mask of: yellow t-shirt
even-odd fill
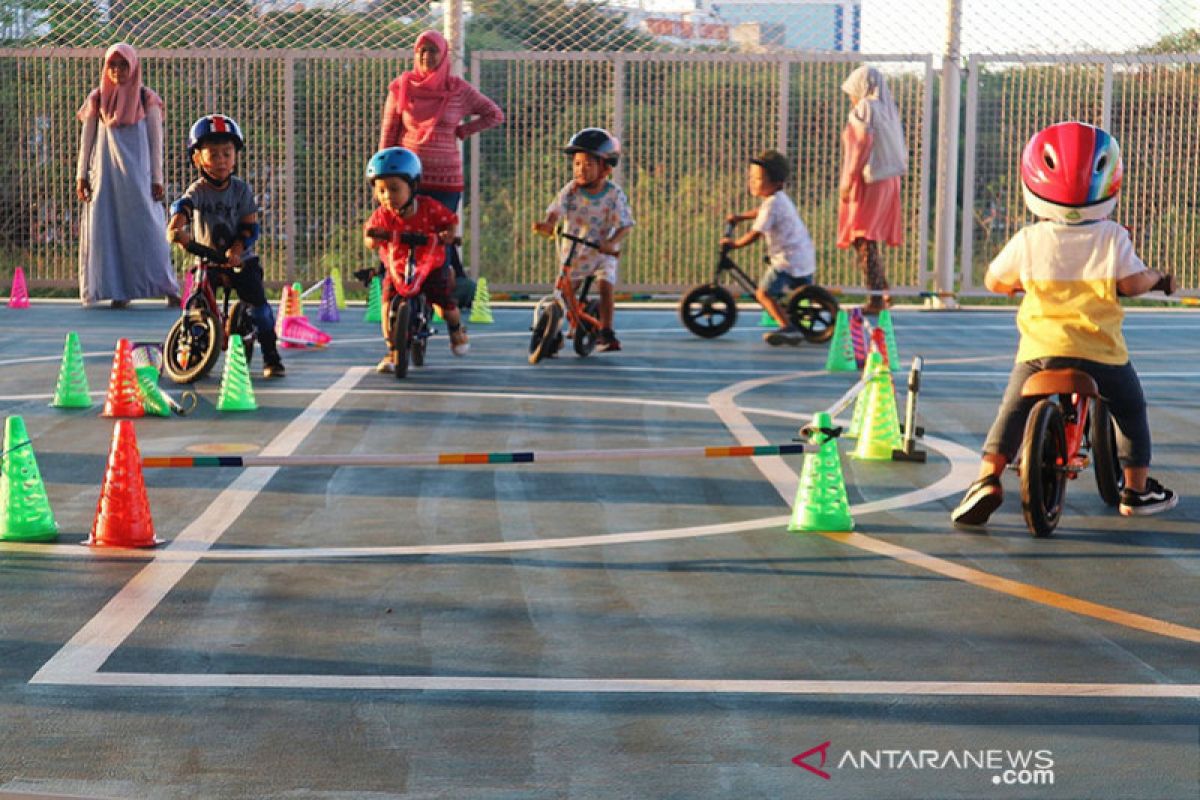
[[[1126,228],[1108,219],[1095,222],[1071,225],[1047,221],[1036,223],[1018,231],[989,266],[989,275],[1008,284],[1020,281],[1026,293],[1016,318],[1021,337],[1016,361],[1050,357],[1076,357],[1118,366],[1129,361],[1122,330],[1123,311],[1117,293],[1117,281],[1147,269],[1135,252]]]

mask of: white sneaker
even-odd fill
[[[450,335],[450,347],[453,355],[459,357],[465,356],[469,352],[470,346],[467,335],[462,328]]]
[[[375,368],[375,371],[380,374],[385,374],[394,373],[395,369],[391,355],[388,355],[379,361]]]

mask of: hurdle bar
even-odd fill
[[[774,445],[660,448],[603,450],[578,450],[470,453],[295,455],[283,456],[184,456],[142,457],[142,468],[283,467],[382,467],[479,465],[613,461],[631,460],[778,456],[818,452],[820,448],[809,444],[788,443]]]

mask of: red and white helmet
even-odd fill
[[[1117,141],[1103,129],[1085,123],[1070,121],[1052,125],[1035,134],[1024,148],[1021,163],[1021,174],[1025,203],[1036,216],[1060,222],[1074,223],[1105,218],[1111,213],[1116,203],[1123,176],[1123,163]]]

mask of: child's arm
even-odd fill
[[[245,235],[239,235],[229,247],[226,252],[226,265],[232,268],[240,267],[242,263],[242,257],[248,246],[249,241]],[[257,213],[249,213],[239,219],[239,233],[257,228]]]
[[[759,231],[755,230],[751,230],[736,238],[721,237],[720,244],[731,249],[739,249],[747,246],[760,239],[764,235]]]
[[[633,226],[628,226],[617,229],[614,234],[600,242],[599,251],[604,254],[619,257],[620,253],[620,244],[632,229]]]
[[[758,213],[757,209],[744,212],[735,212],[730,214],[726,217],[726,221],[728,224],[735,225],[740,222],[752,220],[756,218]]]
[[[1019,291],[1023,291],[1023,287],[1019,279],[1012,282],[1005,281],[997,277],[990,271],[985,274],[985,285],[988,290],[998,294],[1003,294],[1011,296]]]
[[[170,204],[170,215],[167,225],[167,236],[168,242],[180,245],[185,248],[192,240],[188,227],[190,223],[193,206],[192,200],[186,195]]]
[[[1118,295],[1128,297],[1134,297],[1155,290],[1160,290],[1169,295],[1175,291],[1176,287],[1174,275],[1152,269],[1148,269],[1118,280],[1117,285]]]
[[[553,211],[548,213],[546,217],[543,221],[533,223],[533,230],[545,236],[549,236],[553,235],[556,226],[560,218],[558,213]]]

